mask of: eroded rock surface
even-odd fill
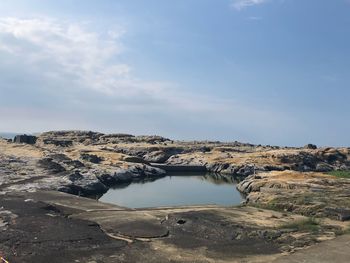
[[[150,178],[156,178],[164,176],[166,172],[161,169],[149,166],[145,163],[141,164],[123,161],[126,155],[113,152],[109,150],[104,150],[99,146],[90,145],[86,146],[85,143],[91,143],[99,138],[102,134],[87,132],[56,132],[54,136],[50,133],[42,135],[38,139],[37,144],[33,145],[11,143],[6,140],[0,140],[0,191],[4,192],[19,191],[34,191],[38,189],[45,190],[56,190],[78,195],[87,196],[99,196],[106,192],[111,185],[128,182]],[[67,145],[67,140],[72,143]],[[46,143],[48,139],[51,143]],[[57,142],[52,145],[52,141]]]
[[[10,262],[147,262],[198,262],[202,263],[213,262],[270,262],[284,254],[299,250],[322,241],[332,239],[344,226],[321,220],[314,232],[290,227],[291,223],[297,223],[307,218],[303,216],[249,207],[228,208],[213,206],[182,207],[145,209],[130,209],[102,203],[94,200],[51,191],[38,191],[34,193],[19,193],[1,196],[0,201],[0,220],[6,221],[6,229],[0,235],[0,250]]]
[[[164,176],[165,172],[158,168],[152,167],[150,163],[155,163],[184,166],[189,165],[204,166],[209,172],[225,174],[243,179],[253,174],[272,171],[324,172],[350,169],[350,148],[318,148],[311,144],[301,148],[282,148],[274,146],[263,146],[237,142],[225,143],[206,141],[195,141],[189,142],[175,141],[159,136],[136,136],[125,134],[106,134],[89,131],[58,131],[44,133],[37,137],[35,145],[14,144],[4,140],[0,140],[0,155],[1,169],[5,175],[0,179],[2,183],[0,187],[3,191],[10,187],[12,191],[16,186],[22,190],[26,189],[30,190],[35,188],[60,190],[71,193],[86,195],[98,195],[104,193],[111,185],[131,181]],[[20,181],[26,182],[21,186]]]
[[[331,176],[325,173],[336,170],[350,170],[350,148],[319,148],[311,144],[298,148],[255,145],[237,142],[227,143],[207,141],[175,141],[159,136],[136,136],[125,134],[105,134],[88,131],[61,131],[42,133],[33,144],[22,142],[17,144],[0,138],[0,248],[8,253],[15,262],[46,260],[65,247],[69,247],[65,260],[88,262],[168,262],[232,262],[232,257],[243,262],[270,262],[277,254],[292,252],[337,236],[347,231],[350,214],[350,179]],[[215,173],[224,175],[229,180],[241,180],[238,189],[247,196],[245,206],[234,208],[203,207],[136,210],[106,205],[91,199],[72,199],[71,195],[55,192],[59,191],[79,196],[98,197],[107,191],[110,187],[135,181],[152,180],[166,175],[163,166],[202,167],[213,173],[206,175],[215,181]],[[31,239],[41,226],[32,224],[36,221],[43,225],[43,233],[54,232],[51,240],[44,234],[37,236],[38,241]],[[73,231],[65,237],[62,229],[80,229],[83,234]],[[26,241],[19,245],[19,239]],[[19,251],[19,257],[12,250]]]
[[[237,186],[240,191],[246,194],[246,201],[248,204],[278,210],[291,212],[314,217],[325,217],[343,221],[350,220],[350,180],[338,178],[320,173],[314,173],[310,172],[304,173],[292,171],[278,172],[262,173],[255,175],[251,175],[241,182]]]

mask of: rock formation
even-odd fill
[[[44,133],[37,137],[31,136],[17,136],[15,141],[27,143],[23,145],[12,144],[2,139],[0,143],[0,154],[1,172],[6,175],[0,178],[0,191],[46,189],[52,189],[85,196],[102,195],[110,187],[117,184],[160,177],[165,176],[165,171],[160,168],[153,167],[152,163],[186,167],[186,165],[202,167],[212,173],[218,173],[244,180],[239,186],[239,190],[248,195],[247,202],[262,205],[267,204],[266,198],[272,198],[271,189],[281,192],[283,188],[288,197],[284,202],[289,198],[288,188],[300,192],[300,195],[312,193],[312,186],[322,187],[335,193],[337,188],[339,196],[346,187],[346,182],[332,178],[325,179],[319,174],[335,170],[350,170],[350,148],[318,148],[312,144],[299,148],[295,148],[256,145],[238,142],[224,143],[214,141],[193,141],[187,142],[171,140],[160,136],[135,136],[127,134],[106,134],[88,131],[58,131]],[[310,213],[323,214],[334,209],[343,209],[343,206],[336,206],[334,202]],[[289,174],[290,181],[284,180],[282,176],[273,175]],[[293,211],[299,211],[307,209],[294,206]],[[305,176],[301,183],[297,179],[300,174]]]
[[[22,143],[31,144],[35,144],[37,139],[37,137],[35,136],[29,135],[25,135],[26,134],[22,135],[16,135],[13,141],[16,143]]]

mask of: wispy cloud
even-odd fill
[[[232,0],[231,3],[231,7],[239,11],[252,6],[259,5],[263,4],[269,1],[270,0]]]
[[[0,49],[9,53],[15,57],[19,57],[33,66],[38,66],[44,68],[43,74],[53,78],[67,75],[78,84],[82,87],[109,94],[114,94],[125,95],[136,90],[145,92],[154,91],[147,85],[140,86],[137,80],[133,79],[130,74],[132,68],[124,63],[115,62],[123,50],[120,38],[124,32],[107,31],[105,37],[93,32],[87,30],[81,25],[75,24],[63,23],[50,19],[29,19],[5,18],[0,20]]]
[[[2,129],[23,131],[24,127],[33,131],[52,129],[89,129],[143,133],[160,133],[171,136],[180,135],[206,138],[213,126],[222,132],[214,133],[215,137],[233,132],[237,135],[236,139],[246,139],[248,134],[255,130],[263,130],[270,131],[270,127],[280,126],[289,127],[293,121],[288,116],[271,110],[263,110],[257,106],[247,105],[232,98],[227,99],[186,91],[175,83],[160,80],[146,81],[137,77],[137,71],[120,58],[127,49],[124,45],[125,29],[97,33],[81,24],[64,22],[48,18],[23,19],[17,18],[0,18],[0,123],[6,124]],[[206,135],[200,136],[200,131]]]

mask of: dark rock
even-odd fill
[[[137,177],[143,178],[148,177],[158,177],[165,176],[166,172],[162,169],[146,165],[136,165],[134,166],[129,168],[128,171],[129,171]]]
[[[63,192],[75,195],[88,197],[95,196],[99,196],[107,192],[108,188],[103,184],[98,182],[96,183],[82,186],[82,185],[73,184],[60,186],[57,190]]]
[[[37,136],[27,135],[23,134],[25,135],[16,135],[13,142],[18,143],[35,144],[37,140]]]
[[[108,186],[114,186],[123,184],[130,183],[133,181],[138,181],[145,177],[141,174],[136,174],[129,170],[122,169],[118,169],[118,170],[111,174],[105,173],[97,176],[100,181],[104,184]]]
[[[54,159],[51,158],[43,158],[38,161],[38,166],[47,170],[52,173],[56,174],[59,173],[66,171],[64,167],[58,163],[52,160]]]
[[[281,171],[286,170],[286,167],[273,165],[267,165],[263,167],[263,170],[268,171]]]
[[[70,140],[64,140],[48,139],[44,139],[43,142],[45,144],[52,144],[56,146],[65,147],[69,147],[73,145],[73,142]]]
[[[71,160],[68,156],[64,154],[59,153],[57,154],[51,154],[47,157],[49,157],[55,160],[55,161],[62,162]]]
[[[350,219],[350,211],[349,209],[339,208],[330,208],[328,207],[324,209],[324,212],[326,216],[337,220],[344,221],[349,221]]]
[[[107,173],[103,173],[103,174],[96,175],[99,180],[105,185],[110,187],[115,185],[117,183],[116,176],[116,175],[111,174]]]
[[[135,136],[128,134],[108,134],[101,136],[99,139],[99,143],[117,143],[126,142],[130,143],[135,141]]]
[[[170,139],[155,135],[150,135],[152,136],[139,136],[135,137],[137,141],[147,142],[148,143],[153,144],[162,143],[168,141],[170,141]]]
[[[92,173],[88,172],[84,173],[78,170],[77,170],[72,173],[68,175],[63,178],[67,182],[58,188],[59,191],[65,192],[77,195],[86,196],[93,196],[100,195],[108,191],[108,187],[100,181],[98,177]]]
[[[199,151],[206,153],[206,152],[210,152],[212,149],[212,148],[205,146],[202,147],[201,148],[200,146]]]
[[[54,159],[52,160],[58,163],[63,164],[66,166],[70,166],[70,168],[79,168],[84,167],[84,164],[78,160],[73,160],[66,155],[64,154],[51,154],[47,157]]]
[[[173,154],[162,151],[154,151],[149,153],[148,153],[142,157],[146,160],[146,161],[154,163],[163,163],[169,159],[169,157]]]
[[[84,164],[78,160],[66,160],[68,161],[63,161],[64,164],[68,166],[72,166],[74,168],[79,168],[84,167]]]
[[[79,171],[76,171],[72,174],[68,175],[69,180],[71,180],[72,182],[76,182],[75,181],[83,179],[83,175],[81,175]]]
[[[231,167],[230,164],[226,163],[214,163],[210,164],[207,164],[206,167],[207,170],[214,173],[227,173],[225,174],[232,173],[232,175],[235,171],[235,167]]]
[[[97,164],[101,162],[103,159],[97,156],[96,155],[83,153],[82,155],[81,153],[81,159],[82,159],[89,162]]]
[[[140,163],[149,164],[149,162],[144,160],[144,159],[137,156],[128,156],[123,159],[123,160],[127,162],[136,163]]]
[[[347,157],[344,155],[338,152],[335,152],[337,153],[327,155],[327,159],[328,163],[334,163],[338,161],[341,161],[346,160]]]
[[[240,176],[246,177],[247,176],[251,175],[255,173],[255,167],[253,166],[245,166],[241,168],[237,171],[237,175]]]
[[[47,140],[66,141],[70,141],[80,143],[94,143],[98,141],[100,137],[104,135],[104,134],[96,132],[88,131],[52,131],[50,132],[46,132],[41,134],[39,138],[43,141]]]
[[[339,216],[339,220],[342,221],[349,221],[350,219],[350,214],[348,210],[346,213],[340,213]]]
[[[122,184],[129,183],[135,181],[140,181],[146,179],[158,178],[165,176],[166,172],[164,170],[147,165],[143,164],[144,165],[138,165],[132,166],[127,169],[122,169],[120,168],[114,171],[114,173],[108,173],[96,174],[96,177],[104,184],[108,186],[114,186],[118,184]]]
[[[186,149],[182,147],[153,147],[155,148],[149,150],[143,155],[143,159],[151,163],[163,163],[168,161],[171,157],[182,153],[189,152],[189,149]]]
[[[182,225],[186,223],[186,220],[180,219],[177,221],[177,224]]]
[[[317,146],[313,144],[308,144],[303,147],[306,149],[317,149]]]
[[[302,157],[302,163],[303,165],[311,168],[311,170],[315,169],[316,168],[316,164],[318,161],[316,157],[312,155],[306,154],[305,153]]]

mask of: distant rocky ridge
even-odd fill
[[[43,144],[59,146],[70,146],[74,143],[81,143],[87,145],[93,145],[106,146],[105,150],[121,153],[131,156],[138,157],[147,162],[175,164],[201,164],[206,166],[208,171],[242,176],[246,176],[253,173],[252,169],[258,171],[283,170],[310,171],[326,172],[331,170],[346,169],[350,167],[349,161],[347,159],[349,155],[349,148],[329,148],[331,147],[317,149],[317,145],[309,144],[302,148],[283,147],[273,146],[263,146],[237,142],[227,143],[204,141],[185,142],[181,141],[175,141],[159,136],[135,136],[127,134],[105,134],[93,132],[73,131],[66,131],[62,132],[49,132],[41,134],[38,139],[38,144]],[[239,154],[240,158],[236,158]],[[258,163],[255,159],[259,159]]]
[[[163,170],[152,166],[152,163],[156,163],[175,166],[203,166],[208,172],[217,173],[239,178],[243,180],[260,173],[265,173],[273,171],[316,172],[326,172],[334,170],[350,170],[350,148],[319,148],[311,144],[301,148],[255,145],[247,143],[234,142],[228,143],[205,141],[176,141],[159,136],[135,136],[127,134],[106,134],[89,131],[53,131],[42,133],[38,137],[30,136],[16,136],[14,144],[5,140],[0,140],[0,172],[5,175],[0,178],[0,191],[9,191],[14,189],[32,191],[36,189],[52,189],[84,196],[101,195],[112,186],[123,183],[129,183],[136,180],[148,180],[161,177],[167,173]],[[244,187],[240,187],[241,191],[250,194]]]

